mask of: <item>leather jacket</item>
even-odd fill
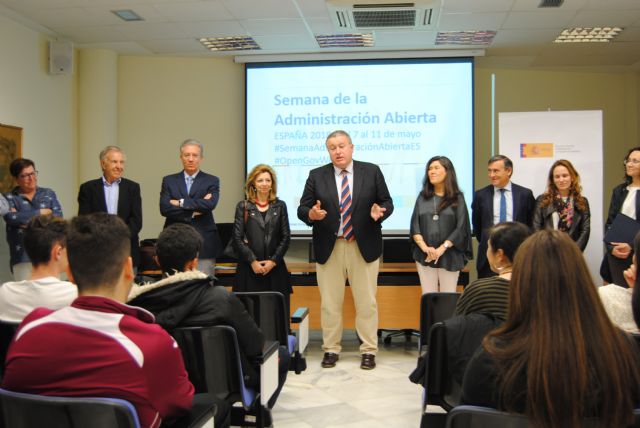
[[[583,212],[576,207],[574,210],[573,221],[571,226],[567,232],[572,239],[576,242],[581,251],[584,251],[588,243],[590,232],[590,211],[588,203],[585,197],[586,208]],[[556,210],[552,203],[542,208],[541,205],[544,195],[540,195],[536,201],[536,207],[534,211],[533,226],[534,232],[546,228],[553,229],[553,214]]]
[[[271,203],[265,217],[260,212],[254,203],[247,201],[242,201],[237,204],[232,238],[234,245],[241,256],[241,260],[249,264],[255,260],[271,260],[278,264],[282,263],[285,254],[290,244],[290,229],[286,204],[278,199]],[[247,219],[245,224],[245,205],[247,213]]]

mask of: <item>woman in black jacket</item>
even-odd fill
[[[623,214],[640,222],[640,197],[636,196],[640,186],[640,147],[635,147],[629,150],[624,160],[625,175],[624,182],[613,189],[608,215],[605,225],[605,233],[609,230],[618,214]],[[607,246],[607,250],[600,269],[601,276],[607,282],[622,286],[626,285],[622,272],[631,265],[633,253],[630,243],[618,242],[609,242]]]
[[[250,171],[245,186],[246,199],[238,203],[236,207],[234,227],[232,236],[233,244],[239,257],[234,291],[278,291],[284,295],[288,313],[290,295],[292,291],[289,272],[284,261],[284,256],[290,244],[290,229],[286,204],[277,198],[277,188],[275,172],[269,165],[259,164]]]
[[[583,252],[586,248],[590,233],[590,211],[587,198],[582,195],[582,191],[579,174],[570,161],[562,159],[553,163],[549,172],[546,192],[537,198],[534,214],[533,226],[534,232],[544,228],[561,230],[567,233]]]

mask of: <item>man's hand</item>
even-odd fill
[[[170,202],[171,205],[174,206],[179,207],[180,205],[180,201],[176,199],[171,199]]]
[[[370,211],[371,218],[375,221],[377,221],[384,216],[385,211],[386,213],[386,208],[381,207],[376,203],[374,203],[371,208],[371,213]]]
[[[209,193],[205,195],[203,199],[208,200],[212,198],[213,197],[211,193]]]
[[[321,207],[321,203],[318,199],[315,205],[310,208],[308,215],[309,219],[313,221],[318,221],[322,220],[326,217],[327,213],[327,211],[322,209]]]
[[[629,256],[631,252],[631,248],[629,244],[625,243],[613,242],[611,242],[611,245],[613,245],[612,254],[614,256],[621,259],[625,259]]]
[[[40,209],[40,214],[43,215],[50,215],[54,212],[51,209],[47,208],[44,208]]]

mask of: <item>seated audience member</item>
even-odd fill
[[[635,254],[640,250],[640,233],[634,238],[634,254],[632,258],[632,264],[622,273],[628,288],[614,284],[608,284],[597,288],[598,292],[606,311],[612,322],[620,328],[626,331],[635,333],[639,332],[636,324],[632,310],[632,297],[637,279],[637,258]]]
[[[474,313],[480,313],[491,314],[502,319],[506,319],[508,303],[509,285],[512,273],[512,263],[519,246],[531,233],[530,229],[522,223],[516,222],[504,222],[496,225],[490,230],[486,255],[490,268],[497,276],[482,278],[477,279],[465,288],[457,303],[455,315],[464,315]]]
[[[19,327],[8,351],[2,387],[12,391],[48,395],[78,397],[91,396],[121,398],[135,405],[142,428],[156,428],[165,420],[177,417],[190,410],[194,393],[194,386],[189,382],[180,351],[175,342],[161,327],[153,323],[154,317],[145,310],[124,305],[134,276],[130,251],[129,229],[120,218],[103,212],[74,218],[70,223],[67,239],[67,248],[71,278],[78,286],[79,296],[67,307],[55,311],[43,308],[36,309],[27,316]]]
[[[21,281],[7,282],[0,286],[0,320],[10,322],[21,322],[25,316],[38,306],[56,310],[69,305],[78,295],[77,287],[73,284],[59,279],[60,274],[65,271],[68,265],[66,247],[66,236],[69,224],[63,219],[46,215],[41,215],[31,219],[24,232],[24,246],[32,265],[32,269],[29,279]]]
[[[158,324],[170,331],[177,327],[217,325],[229,325],[236,330],[243,361],[243,369],[247,385],[255,387],[258,383],[258,370],[248,362],[262,354],[264,343],[264,336],[239,299],[222,287],[214,284],[213,279],[204,273],[197,270],[198,262],[198,252],[202,245],[202,237],[195,228],[187,224],[177,223],[166,227],[160,234],[156,243],[156,257],[165,277],[157,282],[145,285],[136,285],[131,291],[129,305],[142,307],[155,314]],[[269,404],[272,407],[286,378],[289,360],[287,355],[281,357],[281,365],[286,363],[277,390]]]
[[[608,428],[634,425],[633,411],[640,402],[640,376],[637,349],[626,335],[611,323],[597,295],[596,288],[580,250],[567,234],[556,230],[545,229],[535,233],[523,243],[515,257],[509,297],[508,318],[502,326],[487,335],[471,360],[464,375],[462,401],[466,404],[492,407],[511,412],[524,413],[535,427],[581,427],[585,417],[600,417]]]

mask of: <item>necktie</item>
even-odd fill
[[[343,231],[343,238],[349,242],[353,241],[355,237],[351,221],[352,206],[351,203],[352,202],[348,179],[346,170],[342,170],[342,175],[340,209]]]
[[[500,198],[500,207],[499,218],[499,222],[505,222],[507,219],[507,210],[506,201],[505,190],[506,189],[503,188],[499,189],[500,193],[501,193]]]
[[[187,193],[189,193],[193,182],[193,178],[192,176],[188,176],[187,175],[186,180]]]

